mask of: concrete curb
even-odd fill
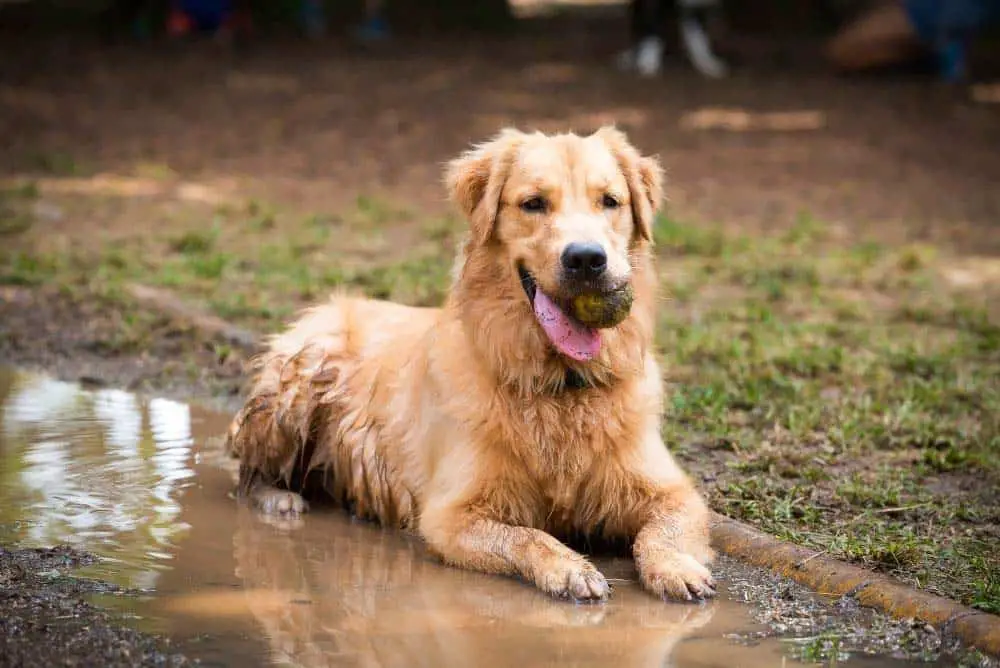
[[[713,546],[720,552],[755,566],[766,568],[823,594],[836,596],[853,595],[862,605],[877,609],[896,618],[915,618],[932,625],[943,633],[951,633],[968,645],[1000,659],[1000,617],[973,609],[949,599],[914,589],[892,578],[824,556],[820,553],[779,540],[738,521],[713,513],[711,532]]]

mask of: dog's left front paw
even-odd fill
[[[647,590],[661,598],[684,601],[704,600],[716,596],[715,583],[710,571],[690,555],[682,553],[678,553],[668,558],[640,568],[640,580]]]

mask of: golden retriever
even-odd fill
[[[228,449],[240,462],[240,492],[263,512],[296,515],[308,507],[302,495],[320,494],[381,525],[415,530],[445,563],[489,573],[519,576],[556,597],[585,601],[605,600],[611,592],[607,580],[587,559],[556,538],[574,535],[630,541],[642,585],[655,595],[680,601],[714,596],[706,505],[661,440],[662,380],[653,352],[657,279],[651,247],[654,216],[662,196],[662,173],[657,159],[641,156],[620,130],[606,126],[587,136],[530,134],[508,129],[450,162],[446,176],[447,189],[470,223],[470,232],[459,253],[448,298],[442,309],[418,308],[342,295],[307,311],[256,360],[257,373],[248,401],[229,427]],[[579,296],[609,304],[626,292],[630,297],[614,316],[588,328],[573,305]]]

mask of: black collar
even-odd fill
[[[590,386],[589,381],[580,373],[574,369],[570,368],[566,372],[564,384],[566,389],[577,390],[584,389]]]

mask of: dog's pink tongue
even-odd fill
[[[534,302],[534,310],[536,317],[549,338],[559,351],[574,360],[583,361],[592,359],[599,351],[601,343],[600,334],[598,330],[586,327],[571,319],[541,290],[536,290]]]

